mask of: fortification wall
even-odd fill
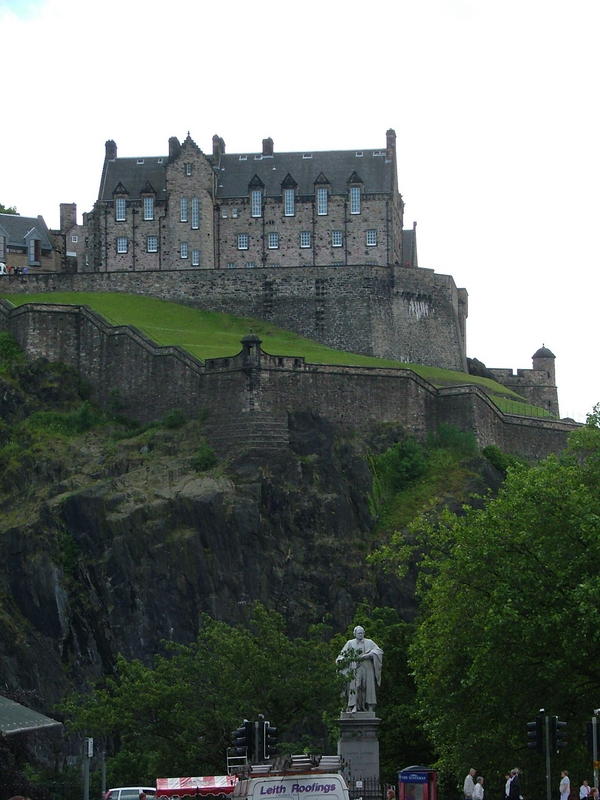
[[[574,424],[517,417],[501,413],[475,385],[438,389],[408,369],[361,368],[308,364],[301,358],[265,355],[256,336],[245,337],[239,354],[231,358],[209,359],[203,364],[177,347],[159,347],[130,326],[111,327],[100,316],[85,307],[33,304],[15,308],[0,300],[0,328],[10,331],[30,356],[63,361],[75,367],[90,384],[95,399],[102,403],[120,402],[123,412],[145,422],[162,417],[168,410],[181,409],[191,414],[204,410],[209,411],[208,437],[223,451],[247,443],[246,432],[259,421],[273,421],[279,426],[278,443],[286,441],[281,429],[286,427],[288,413],[308,410],[341,425],[355,428],[372,423],[395,422],[421,439],[444,421],[475,434],[480,445],[496,444],[506,451],[537,459],[562,448]]]
[[[459,303],[459,293],[451,277],[437,274],[431,270],[362,266],[342,267],[267,268],[226,270],[117,272],[29,275],[16,278],[6,276],[0,285],[0,291],[8,293],[64,291],[122,292],[155,296],[209,310],[228,312],[236,315],[261,318],[337,349],[466,371],[466,356],[463,330],[466,311]]]

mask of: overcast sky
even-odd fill
[[[383,148],[386,128],[396,129],[399,183],[405,202],[405,226],[418,222],[419,265],[450,275],[469,292],[468,353],[492,367],[531,368],[531,354],[544,343],[555,353],[561,414],[582,420],[600,398],[598,347],[600,130],[598,93],[600,2],[593,0],[395,0],[380,2],[305,0],[301,3],[181,0],[171,3],[150,0],[0,0],[3,112],[0,127],[0,201],[31,217],[41,213],[50,227],[58,227],[60,202],[77,202],[79,215],[92,208],[97,195],[106,139],[115,139],[120,156],[166,155],[169,136],[190,136],[208,153],[214,132],[224,138],[228,152],[255,152],[270,135],[277,151]]]

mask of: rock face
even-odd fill
[[[244,619],[250,603],[257,600],[285,615],[292,632],[299,635],[309,624],[328,619],[340,630],[351,620],[357,601],[387,602],[392,591],[395,604],[411,609],[410,593],[381,582],[365,564],[373,523],[367,504],[371,483],[363,439],[347,435],[307,413],[290,419],[291,446],[279,452],[248,451],[208,472],[198,472],[192,464],[202,438],[201,424],[193,421],[176,430],[158,428],[131,439],[114,442],[89,433],[67,448],[52,469],[41,455],[31,485],[5,504],[0,544],[0,682],[7,690],[33,692],[47,709],[71,686],[81,686],[112,669],[117,653],[148,660],[168,640],[187,643],[197,636],[202,612],[233,623]]]

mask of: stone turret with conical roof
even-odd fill
[[[532,356],[532,369],[518,369],[515,374],[512,369],[492,368],[491,371],[498,382],[512,389],[533,405],[542,408],[554,416],[559,417],[559,408],[555,374],[555,354],[543,344]]]

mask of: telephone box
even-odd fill
[[[427,767],[414,765],[406,768],[398,772],[398,800],[437,800],[437,772]]]

